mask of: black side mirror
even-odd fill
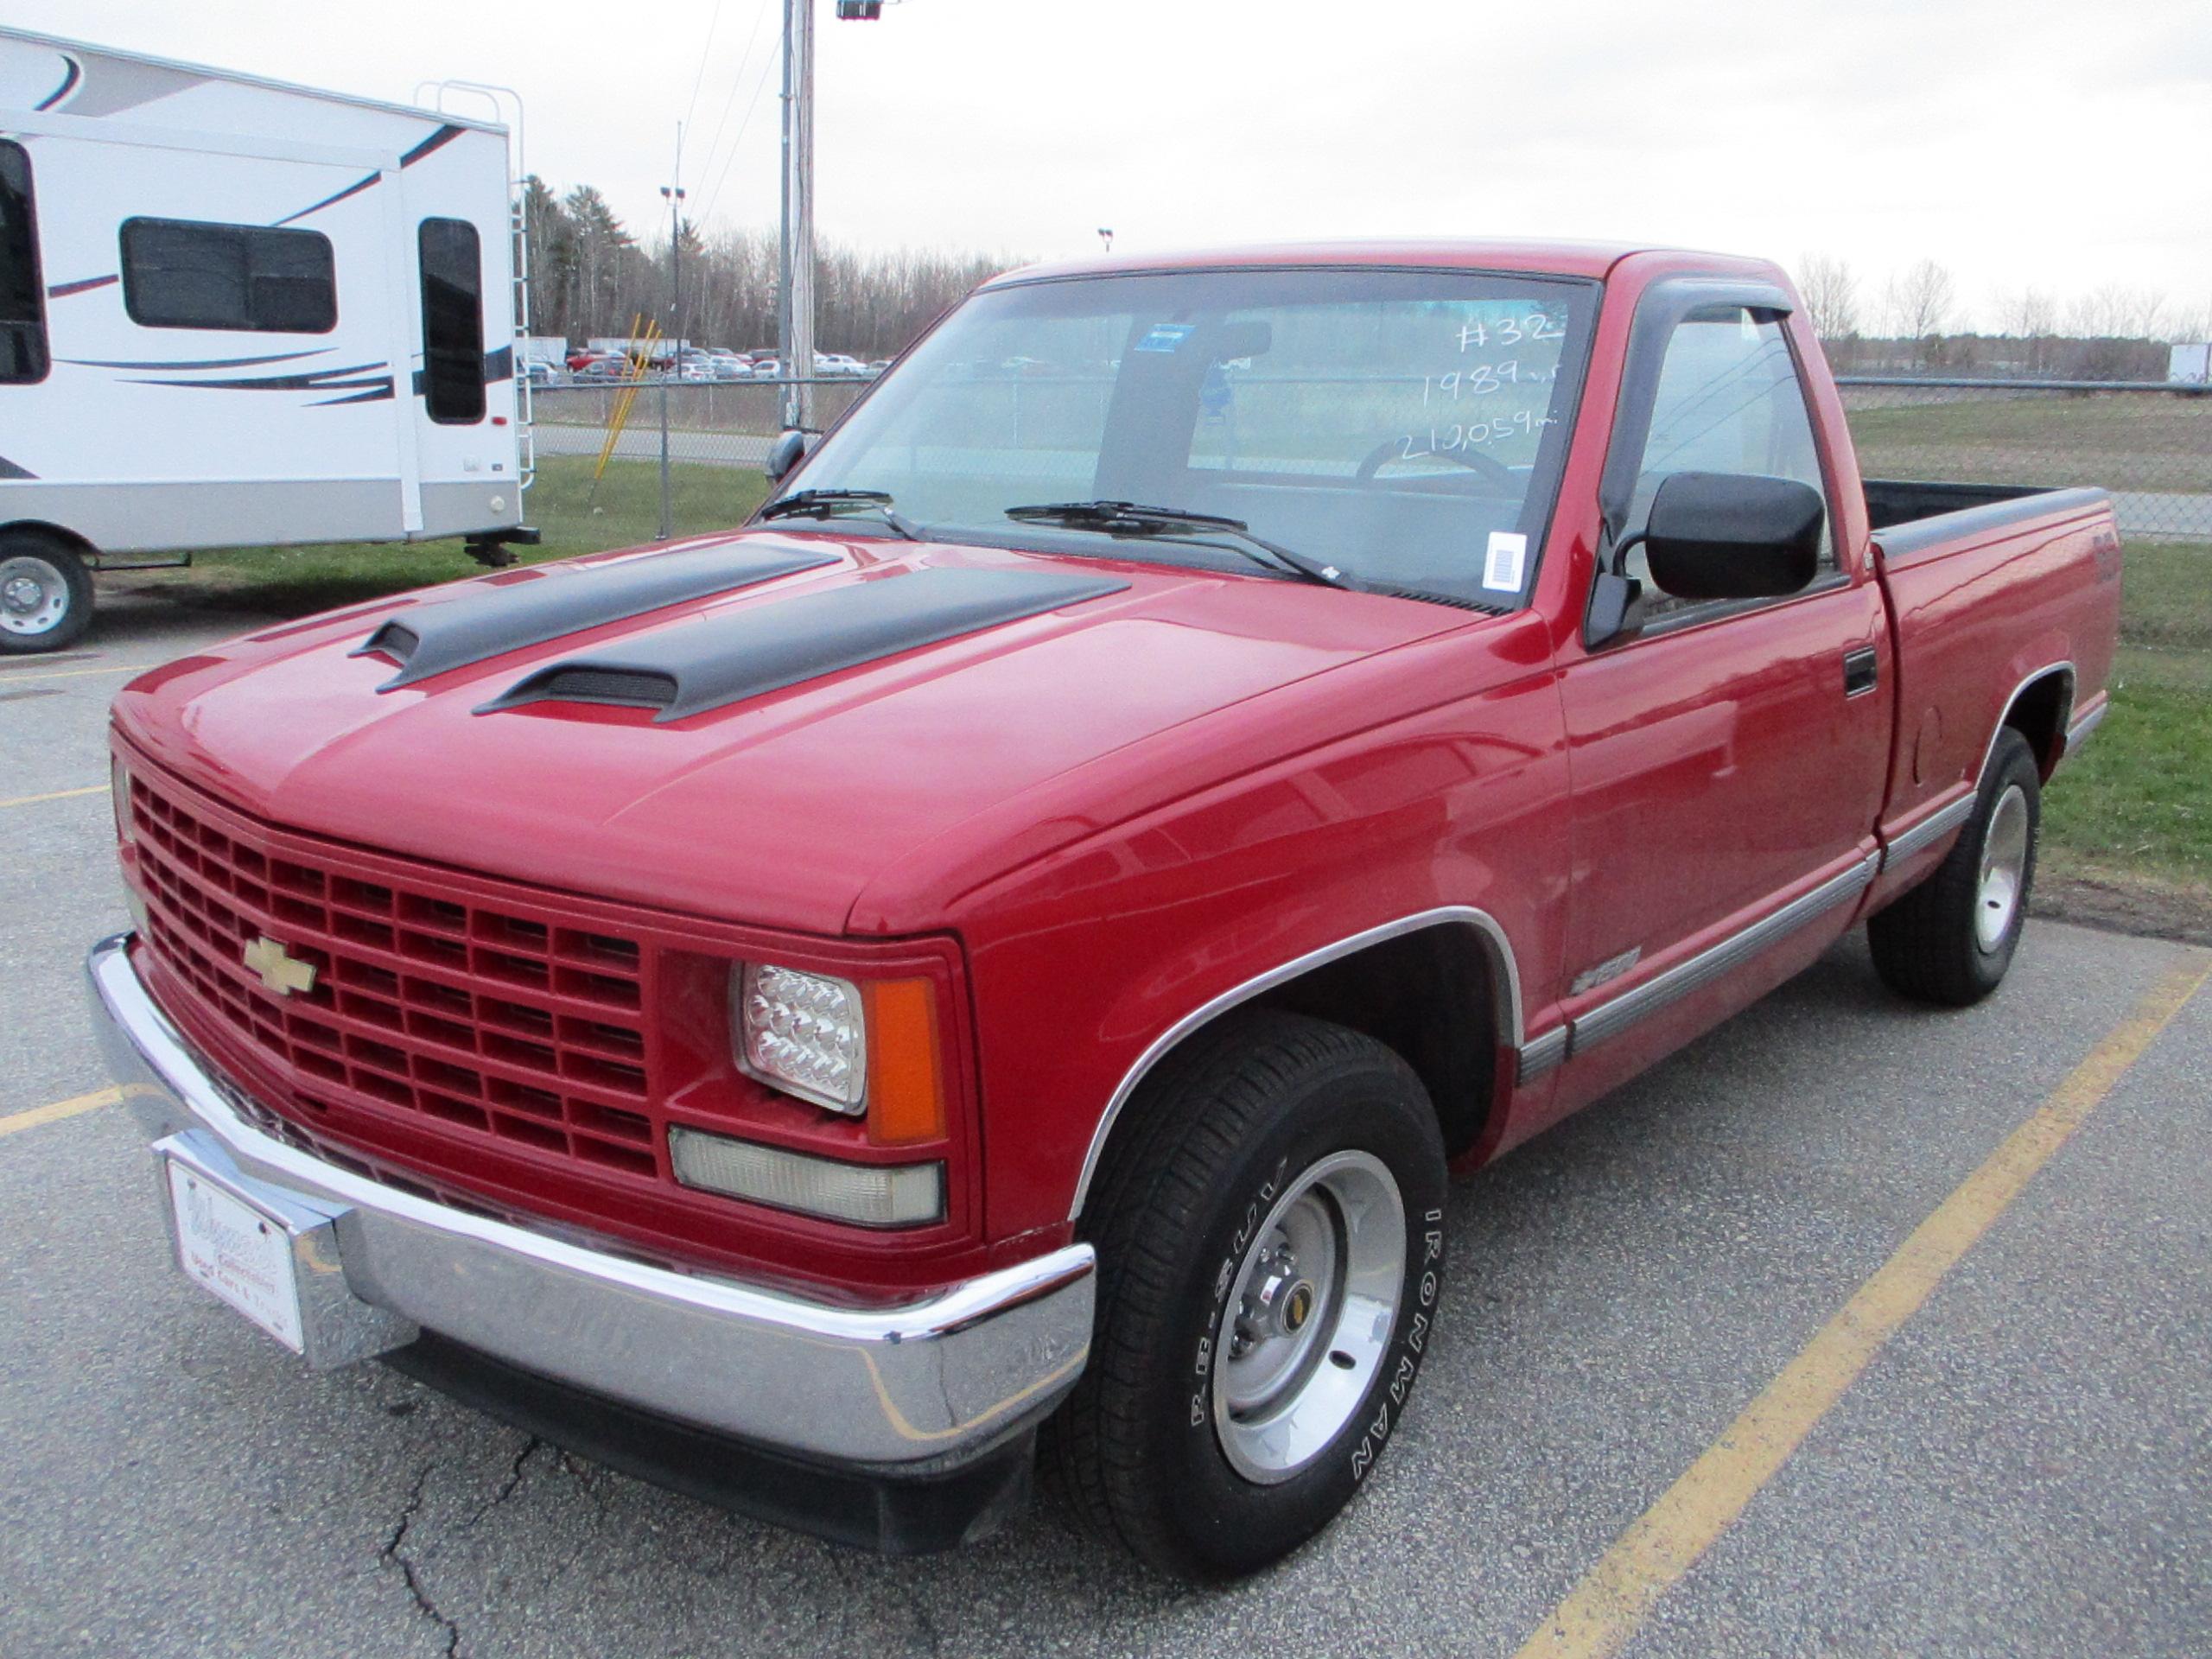
[[[1802,482],[1769,476],[1686,472],[1671,474],[1662,483],[1652,502],[1643,537],[1652,583],[1671,596],[1694,601],[1780,597],[1808,587],[1815,575],[1826,504],[1819,491]]]
[[[793,469],[804,456],[815,435],[801,429],[784,430],[770,447],[764,465],[764,472],[770,483],[780,483]]]

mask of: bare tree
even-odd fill
[[[1857,276],[1848,263],[1838,257],[1823,253],[1808,253],[1800,259],[1799,289],[1806,304],[1808,316],[1820,339],[1827,345],[1854,338],[1859,331]]]
[[[1900,339],[1913,343],[1916,366],[1927,367],[1939,361],[1943,354],[1942,340],[1956,302],[1955,284],[1947,268],[1931,258],[1923,258],[1891,280],[1885,295],[1885,308],[1892,332]]]
[[[2000,297],[1999,308],[2002,333],[2020,340],[2021,370],[2032,377],[2052,373],[2056,365],[2055,340],[2059,329],[2059,308],[2056,300],[2047,292],[2031,286]]]
[[[2120,340],[2152,340],[2159,337],[2167,307],[2164,296],[2155,290],[2109,283],[2081,297],[2069,308],[2068,318],[2070,332],[2083,338]]]

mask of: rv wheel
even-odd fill
[[[81,637],[91,622],[94,602],[91,574],[76,551],[43,537],[15,533],[0,535],[0,653],[31,653],[60,649]]]

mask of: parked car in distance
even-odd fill
[[[891,366],[891,359],[874,359],[866,365],[866,371],[871,377],[880,375]]]
[[[565,367],[538,359],[529,359],[522,363],[522,374],[531,389],[547,388],[568,384],[569,373]]]
[[[591,358],[573,373],[575,382],[624,382],[640,378],[636,365],[626,357],[616,355],[602,355]]]
[[[782,376],[781,360],[772,356],[753,358],[750,366],[750,377],[757,379],[775,378]]]
[[[88,967],[105,1051],[159,1157],[177,1258],[237,1308],[321,1365],[373,1355],[596,1457],[849,1541],[901,1552],[961,1542],[1003,1517],[1039,1461],[1084,1527],[1166,1574],[1212,1580],[1261,1568],[1310,1539],[1359,1491],[1404,1422],[1446,1302],[1480,1312],[1483,1255],[1452,1263],[1447,1175],[1494,1160],[1796,975],[1863,921],[1876,973],[1904,999],[1961,1008],[1996,991],[2022,942],[2044,790],[2105,715],[2120,608],[2121,544],[2103,492],[1864,479],[1825,357],[1786,276],[1768,262],[1623,245],[1441,242],[1084,263],[995,277],[952,311],[816,447],[779,440],[768,503],[730,534],[448,586],[247,637],[126,683],[113,703],[114,816],[137,932],[99,944]],[[1004,365],[1048,362],[1076,338],[1129,341],[1114,384],[1013,419]]]

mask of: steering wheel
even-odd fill
[[[1430,452],[1440,458],[1448,460],[1485,476],[1510,490],[1516,481],[1510,469],[1491,455],[1476,449],[1465,448],[1453,450]],[[1354,480],[1363,485],[1374,482],[1381,467],[1402,446],[1402,438],[1386,439],[1363,459],[1356,472]]]

